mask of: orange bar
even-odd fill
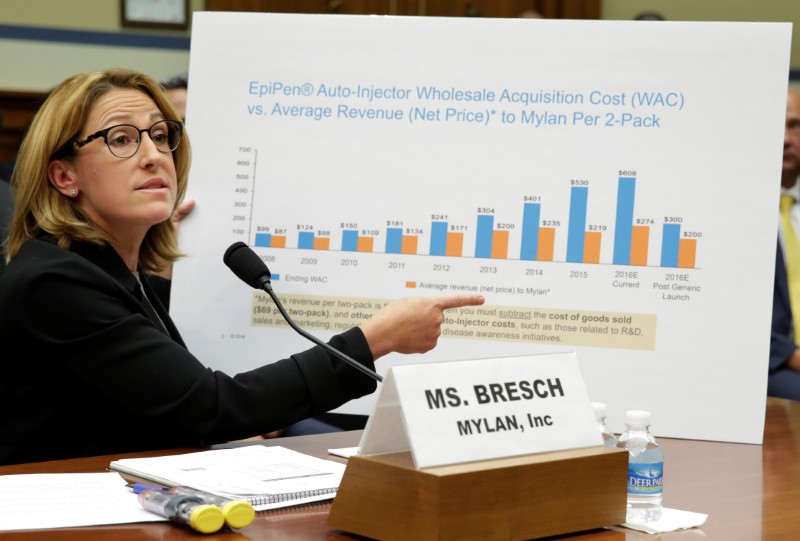
[[[536,259],[539,261],[553,261],[555,236],[555,228],[539,228],[539,238]]]
[[[401,241],[401,253],[406,254],[417,255],[418,237],[415,235],[409,236],[403,235]]]
[[[374,237],[365,237],[359,236],[357,243],[357,252],[372,252],[373,250]]]
[[[491,258],[496,259],[506,259],[508,255],[509,231],[505,230],[494,230],[492,238],[492,247]]]
[[[585,232],[584,239],[584,244],[583,263],[591,263],[598,264],[600,261],[600,250],[602,233],[598,231],[594,231],[590,232]]]
[[[416,288],[417,286],[417,282],[413,281],[406,281],[405,286],[407,288]]]
[[[313,248],[315,250],[329,250],[330,242],[330,237],[314,237]]]
[[[271,247],[276,248],[286,248],[286,243],[287,237],[284,235],[278,235],[280,236],[273,235],[271,238]]]
[[[632,226],[630,265],[646,266],[647,262],[649,238],[649,226]]]
[[[447,234],[446,247],[446,256],[455,257],[462,257],[463,247],[464,234],[460,232],[450,232]]]
[[[678,268],[695,268],[697,240],[695,239],[680,239],[678,253]]]

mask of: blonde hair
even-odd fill
[[[7,256],[9,260],[16,256],[24,242],[45,233],[53,236],[61,248],[69,249],[74,241],[89,242],[100,245],[108,243],[105,233],[88,220],[76,207],[73,199],[63,195],[52,186],[48,177],[48,165],[55,153],[67,148],[79,138],[94,104],[101,96],[115,89],[136,89],[149,96],[167,119],[180,119],[158,82],[146,75],[132,70],[116,68],[102,71],[74,75],[63,82],[52,91],[35,115],[20,148],[10,182],[16,193],[15,213],[10,228],[7,246]],[[139,259],[140,269],[147,272],[159,272],[184,255],[178,249],[176,233],[171,219],[150,227],[140,248]],[[192,149],[184,132],[180,145],[172,154],[177,175],[177,194],[175,208],[181,203],[186,191]],[[74,159],[72,155],[63,159]]]

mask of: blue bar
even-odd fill
[[[619,177],[614,241],[613,264],[624,265],[629,265],[632,243],[632,235],[634,204],[635,186],[635,177]]]
[[[400,254],[402,250],[402,228],[388,227],[387,230],[386,244],[385,253]]]
[[[571,191],[570,209],[569,218],[567,248],[567,262],[583,263],[583,259],[588,195],[588,187],[574,186]]]
[[[678,259],[681,224],[664,223],[662,233],[662,243],[661,266],[678,268]]]
[[[522,227],[522,240],[520,258],[522,260],[536,260],[538,249],[538,241],[540,217],[540,203],[524,203]]]
[[[435,255],[442,256],[446,255],[446,249],[448,226],[448,222],[433,221],[431,227],[430,255]]]
[[[302,231],[298,233],[298,249],[314,249],[314,231]]]
[[[271,247],[271,241],[272,235],[268,233],[256,233],[255,238],[255,247]]]
[[[478,215],[477,226],[477,233],[475,251],[475,257],[480,258],[491,258],[493,233],[494,215]]]
[[[358,230],[342,230],[342,251],[357,251],[358,245]]]

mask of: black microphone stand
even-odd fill
[[[261,287],[271,298],[285,320],[295,331],[309,340],[322,347],[332,354],[346,363],[379,382],[383,380],[382,376],[326,343],[307,332],[296,324],[289,315],[273,290],[269,279],[264,280],[263,277],[260,281],[262,282]]]
[[[243,281],[255,289],[263,289],[271,298],[285,320],[295,331],[315,344],[323,348],[330,353],[347,364],[367,375],[379,383],[384,379],[380,375],[302,329],[293,321],[272,289],[270,280],[271,274],[267,266],[255,252],[245,242],[239,241],[232,244],[226,251],[223,257],[223,262]]]

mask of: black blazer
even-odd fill
[[[5,266],[5,250],[4,246],[12,218],[14,209],[14,205],[13,192],[8,182],[4,179],[0,177],[0,276],[2,276]]]
[[[767,391],[768,396],[774,396],[794,400],[800,400],[800,373],[787,366],[787,363],[796,350],[794,325],[789,294],[788,279],[784,256],[779,241],[777,251],[773,306],[769,368]]]
[[[0,464],[4,464],[210,444],[257,435],[330,410],[376,389],[374,380],[339,361],[317,346],[282,360],[233,376],[209,369],[187,349],[169,315],[143,277],[144,289],[171,336],[156,327],[135,295],[136,279],[114,250],[77,242],[70,251],[59,248],[51,239],[27,241],[0,280]],[[363,333],[356,327],[331,339],[330,344],[374,370],[374,363]]]
[[[770,373],[782,369],[797,347],[794,340],[794,326],[788,287],[788,278],[782,248],[779,240],[777,250],[772,315],[771,338],[769,369]]]

